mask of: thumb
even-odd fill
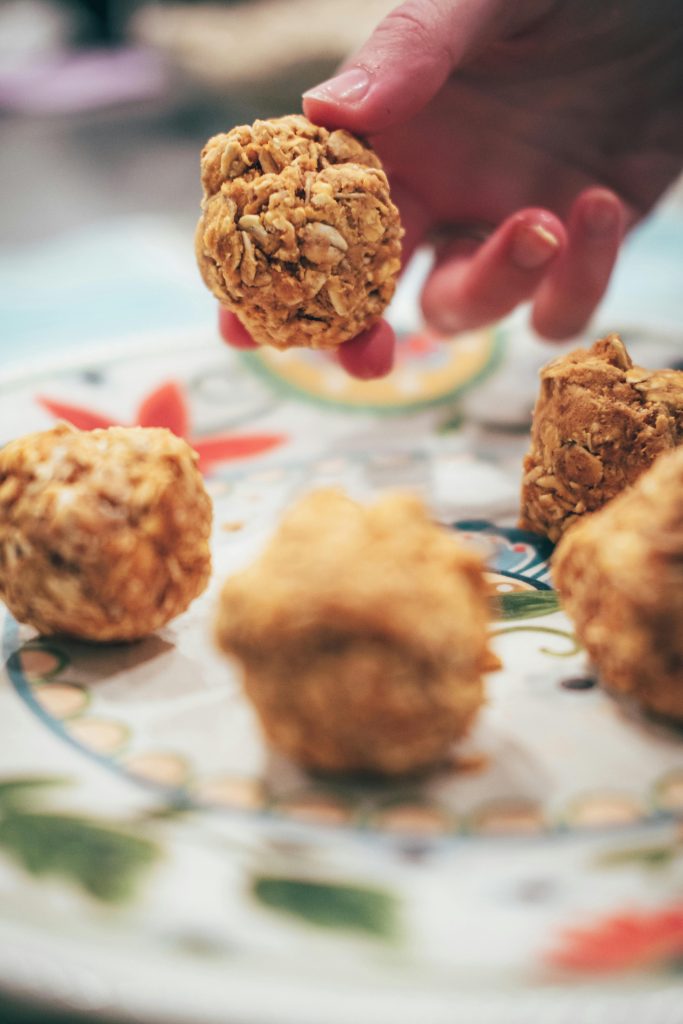
[[[331,127],[344,127],[362,135],[375,133],[406,120],[419,111],[438,91],[455,68],[481,50],[487,43],[501,38],[518,29],[547,5],[547,1],[510,3],[506,0],[408,0],[388,14],[359,52],[350,59],[338,75],[304,93],[304,112],[312,121]]]

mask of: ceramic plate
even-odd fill
[[[411,411],[452,402],[489,376],[495,370],[501,355],[501,333],[493,330],[474,331],[460,337],[457,345],[450,345],[423,327],[413,331],[399,331],[395,369],[389,376],[373,381],[359,381],[347,375],[324,352],[300,349],[282,351],[264,348],[244,354],[243,358],[255,372],[287,395],[351,411],[357,410],[391,414],[401,411]]]
[[[295,1024],[454,1022],[679,1022],[682,992],[675,970],[683,958],[683,743],[681,735],[614,702],[597,687],[549,582],[547,544],[513,527],[524,437],[474,428],[449,403],[397,417],[299,404],[207,337],[187,336],[173,344],[155,339],[0,381],[0,442],[63,418],[85,428],[105,422],[165,424],[196,446],[215,505],[215,575],[209,591],[168,628],[138,644],[103,648],[36,636],[3,612],[0,693],[0,984],[14,992],[64,1008],[145,1021]],[[362,499],[392,488],[420,492],[438,518],[486,554],[497,611],[494,643],[504,667],[490,678],[487,703],[472,734],[438,773],[398,783],[323,782],[266,750],[234,669],[213,650],[210,631],[218,587],[225,576],[253,559],[294,497],[319,485],[338,485]]]

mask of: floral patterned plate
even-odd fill
[[[301,349],[279,350],[263,348],[242,356],[252,369],[284,394],[350,411],[359,410],[390,413],[429,407],[454,401],[490,375],[496,368],[501,357],[501,340],[499,332],[492,330],[474,331],[460,337],[456,345],[445,344],[444,339],[422,327],[416,330],[399,330],[395,368],[389,376],[372,381],[359,381],[349,376],[323,352]]]
[[[640,719],[597,688],[550,586],[546,543],[513,527],[523,437],[475,427],[448,404],[391,416],[298,404],[206,337],[119,345],[108,354],[0,380],[0,442],[64,417],[84,428],[118,421],[166,425],[196,446],[215,504],[215,577],[209,590],[182,618],[140,644],[102,648],[37,636],[0,612],[3,669],[0,675],[0,985],[10,991],[66,1009],[132,1020],[256,1024],[431,1021],[503,1024],[588,1020],[679,1024],[683,992],[675,972],[683,960],[683,738],[665,726]],[[494,643],[504,667],[490,679],[487,704],[473,733],[439,772],[399,783],[328,782],[310,777],[265,748],[235,672],[212,648],[209,631],[217,589],[225,575],[252,560],[295,495],[331,483],[361,498],[392,487],[420,492],[438,516],[486,554],[496,615]]]

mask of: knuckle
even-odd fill
[[[451,65],[455,62],[455,55],[444,27],[443,10],[438,0],[407,0],[407,2],[391,11],[378,28],[378,34],[393,48],[409,37],[411,53],[418,57],[444,61]]]

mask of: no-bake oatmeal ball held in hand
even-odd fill
[[[132,641],[153,632],[182,612],[207,586],[211,565],[209,542],[213,512],[191,447],[165,429],[115,427],[84,432],[63,425],[15,440],[0,450],[0,597],[18,621],[32,626],[42,634],[64,634],[93,641]]]
[[[531,324],[542,337],[557,339],[575,336],[582,330],[605,290],[625,231],[640,220],[679,173],[683,164],[680,126],[683,115],[683,4],[676,0],[646,4],[639,0],[411,0],[393,9],[335,77],[304,94],[303,113],[331,130],[343,128],[369,141],[384,165],[405,231],[404,262],[419,244],[436,238],[436,262],[423,291],[422,306],[429,325],[448,336],[493,322],[526,300],[532,302]],[[393,333],[382,321],[338,349],[339,362],[357,377],[377,377],[392,367]],[[230,313],[221,316],[222,335],[232,344],[249,344],[245,331]]]
[[[334,349],[377,321],[393,294],[400,265],[401,226],[380,162],[370,148],[345,131],[330,132],[299,116],[289,116],[238,127],[209,140],[201,155],[201,172],[204,195],[196,236],[197,260],[205,282],[219,300],[234,312],[254,341],[284,349],[294,346]]]

